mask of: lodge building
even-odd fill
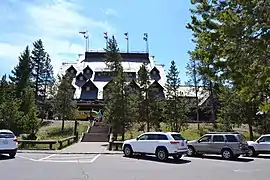
[[[74,88],[74,98],[80,111],[84,112],[93,111],[91,110],[98,111],[103,108],[103,100],[106,95],[105,91],[112,78],[110,71],[106,65],[105,60],[105,51],[89,51],[85,52],[85,56],[80,56],[76,62],[72,63],[62,63],[59,73],[61,76],[67,72],[71,73],[73,76],[73,80],[72,84]],[[138,87],[138,85],[135,80],[138,76],[138,72],[142,64],[145,64],[149,72],[150,76],[150,84],[149,88],[154,87],[159,89],[158,94],[159,97],[165,99],[165,90],[166,74],[164,65],[155,63],[154,57],[145,52],[130,52],[128,53],[121,53],[123,70],[126,74],[128,78],[127,83],[131,88]],[[194,100],[195,96],[195,91],[193,87],[187,86],[181,86],[180,91],[183,96]],[[200,88],[199,99],[200,105],[206,102],[209,96],[209,93]],[[204,121],[210,118],[202,112],[202,116]],[[194,113],[191,113],[191,119],[195,120]]]

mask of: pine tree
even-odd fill
[[[32,73],[32,77],[35,91],[35,95],[36,101],[40,101],[42,102],[45,100],[47,87],[52,84],[54,83],[53,73],[53,69],[51,64],[51,60],[47,52],[45,51],[43,43],[41,39],[39,39],[33,43],[34,48],[32,51],[31,61]]]
[[[149,92],[148,90],[150,83],[150,78],[149,73],[144,63],[140,68],[138,72],[138,82],[140,86],[140,95],[139,108],[139,112],[140,118],[139,122],[146,123],[146,128],[149,133],[150,129],[151,123],[149,118],[150,108]]]
[[[124,139],[124,136],[126,129],[129,125],[128,117],[127,119],[126,117],[126,113],[128,112],[126,104],[127,103],[126,99],[125,90],[125,78],[123,70],[122,63],[121,65],[122,60],[117,43],[114,37],[113,35],[113,37],[109,39],[107,48],[105,50],[106,53],[105,58],[105,62],[107,66],[110,70],[112,74],[112,81],[108,84],[107,89],[104,93],[106,94],[107,98],[106,100],[105,98],[105,109],[104,114],[112,127],[115,136],[117,137],[117,134],[120,133],[122,134],[122,139]]]
[[[187,117],[188,105],[186,100],[181,94],[180,89],[179,91],[181,84],[179,74],[179,72],[176,66],[175,61],[172,61],[171,64],[170,68],[167,75],[166,74],[167,79],[166,86],[165,84],[166,92],[166,97],[165,113],[170,123],[171,131],[179,132],[180,131],[182,126],[186,123]]]
[[[63,133],[64,131],[64,126],[65,120],[72,119],[73,119],[77,111],[76,104],[73,97],[74,93],[74,89],[72,83],[72,76],[68,73],[61,77],[59,76],[58,78],[57,91],[53,98],[53,107],[55,112],[57,116],[59,116],[62,121],[62,127],[61,129]]]
[[[30,51],[28,46],[27,46],[19,58],[19,62],[17,66],[10,72],[14,75],[9,77],[12,83],[16,85],[15,88],[15,93],[17,98],[21,98],[23,89],[24,89],[30,85],[31,69],[31,64]]]

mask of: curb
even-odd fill
[[[17,151],[17,153],[26,153],[41,154],[86,154],[84,155],[91,154],[101,154],[116,155],[120,155],[124,153],[120,152],[59,152],[51,151],[53,152],[45,151],[47,152],[37,151]]]

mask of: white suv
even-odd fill
[[[247,141],[249,149],[249,151],[247,155],[251,157],[253,156],[254,157],[259,155],[260,154],[270,154],[270,134],[266,134],[261,136],[255,141]]]
[[[129,157],[133,155],[133,153],[138,153],[142,155],[147,154],[152,155],[156,155],[156,156],[160,161],[164,161],[169,157],[167,156],[171,156],[175,159],[181,158],[183,154],[186,154],[188,150],[185,138],[184,138],[180,135],[182,134],[170,132],[164,133],[166,132],[148,132],[142,134],[135,139],[132,139],[124,141],[122,148],[125,155]]]
[[[18,142],[16,137],[12,131],[8,130],[0,130],[0,154],[9,154],[10,157],[13,158],[15,157],[17,150],[18,146]]]

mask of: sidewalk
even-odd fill
[[[123,154],[123,152],[121,151],[111,151],[107,150],[108,143],[100,142],[79,142],[61,150],[18,150],[17,153],[32,153],[51,154]]]

